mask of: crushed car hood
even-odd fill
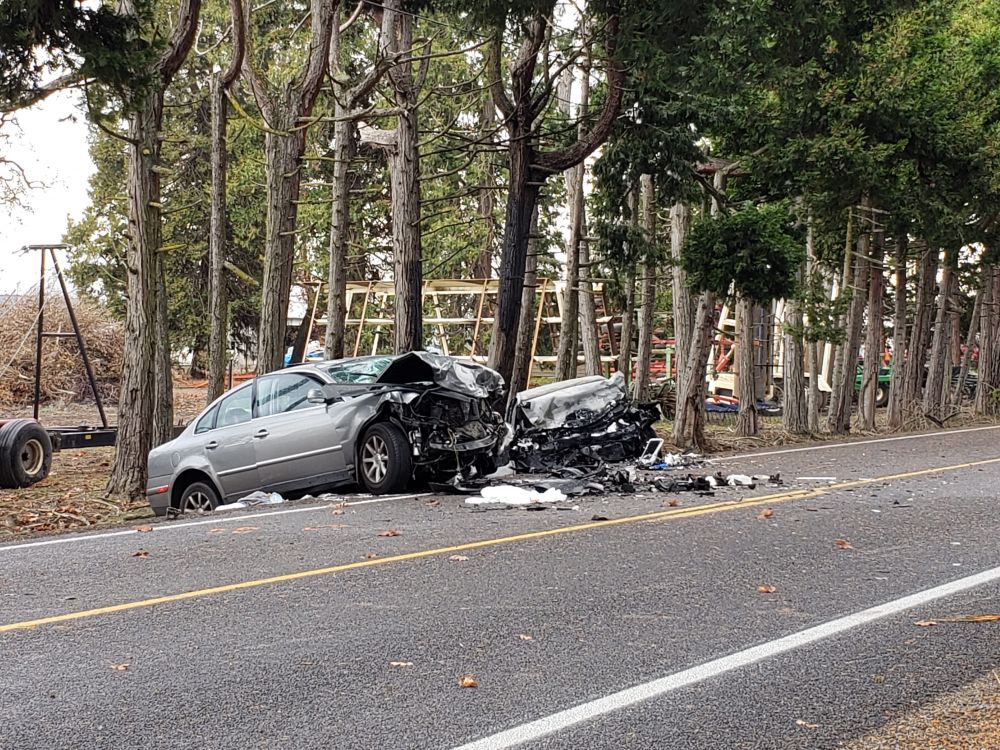
[[[401,384],[432,383],[444,389],[473,398],[493,398],[500,394],[504,387],[504,381],[501,375],[494,370],[470,361],[465,361],[442,355],[419,351],[405,354],[395,358],[376,380],[379,384]]]

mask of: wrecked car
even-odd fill
[[[652,425],[662,417],[658,405],[637,403],[629,396],[623,375],[617,372],[612,378],[593,376],[555,383],[526,390],[516,396],[513,414],[514,439],[510,454],[516,469],[526,472],[551,471],[568,467],[591,467],[640,457],[649,440],[656,437]]]
[[[416,482],[492,473],[509,434],[507,424],[490,405],[501,396],[504,385],[501,375],[481,365],[427,352],[415,352],[402,355],[365,357],[299,365],[259,377],[224,394],[193,420],[178,438],[154,449],[148,457],[147,499],[160,516],[172,508],[180,512],[209,510],[258,490],[288,494],[356,484],[375,494],[401,492]]]

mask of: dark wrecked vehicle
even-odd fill
[[[516,396],[513,415],[514,440],[509,454],[517,470],[526,472],[557,471],[566,467],[585,469],[636,458],[642,454],[648,441],[656,437],[653,424],[662,417],[658,405],[638,403],[630,397],[622,374],[618,373],[611,378],[593,376],[555,383],[527,390]]]
[[[357,483],[376,495],[404,491],[414,482],[441,481],[486,474],[496,469],[498,457],[507,440],[508,426],[490,405],[502,395],[504,381],[496,371],[474,363],[423,351],[401,355],[366,357],[301,365],[264,375],[226,393],[199,415],[178,438],[149,452],[147,496],[155,512],[210,510],[259,490],[284,494],[320,490]]]

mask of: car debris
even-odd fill
[[[549,488],[542,492],[511,485],[486,486],[481,490],[480,497],[468,497],[465,502],[469,505],[502,504],[510,506],[527,506],[538,503],[556,503],[565,501],[568,497],[556,488]]]
[[[619,372],[610,378],[595,376],[575,379],[529,389],[515,396],[512,425],[514,431],[511,458],[518,471],[541,471],[581,465],[593,465],[594,461],[615,462],[639,459],[651,439],[657,439],[651,426],[662,417],[658,405],[637,403],[628,394],[623,374]]]

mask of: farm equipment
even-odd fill
[[[66,245],[32,245],[25,247],[25,251],[40,251],[40,273],[38,289],[38,313],[35,325],[35,350],[33,419],[0,419],[0,488],[12,489],[28,487],[46,478],[49,472],[53,453],[60,450],[113,446],[116,440],[117,428],[109,426],[93,370],[64,276],[58,262],[55,250],[66,249]],[[75,338],[79,349],[81,359],[100,418],[101,426],[43,427],[39,421],[42,375],[42,348],[45,338]],[[46,279],[46,253],[50,257],[67,309],[73,332],[46,331],[44,327],[44,314]]]

